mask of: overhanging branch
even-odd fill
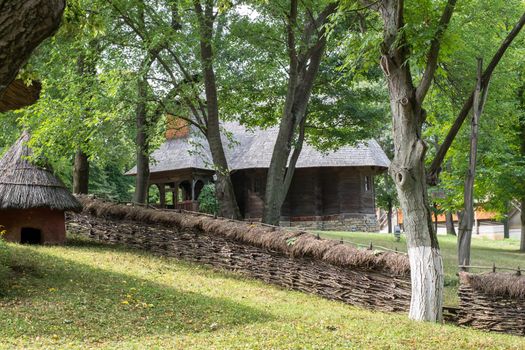
[[[441,41],[450,21],[455,8],[456,0],[448,0],[438,24],[438,27],[431,42],[429,50],[427,54],[426,67],[421,81],[416,91],[416,97],[418,104],[422,103],[429,89],[436,70]]]
[[[465,102],[454,123],[451,127],[427,172],[427,183],[430,185],[436,185],[438,181],[439,173],[444,158],[473,105],[474,95],[473,91]],[[500,61],[506,51],[525,24],[525,13],[523,13],[520,19],[504,40],[488,65],[483,74],[482,79],[482,88],[486,89],[487,85],[494,70]]]

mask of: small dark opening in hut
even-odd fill
[[[33,228],[28,228],[26,227],[21,229],[21,236],[20,243],[25,244],[41,244],[41,230]]]

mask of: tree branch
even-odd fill
[[[298,127],[299,129],[299,133],[297,141],[289,163],[287,169],[284,181],[284,193],[288,193],[292,180],[295,170],[298,159],[301,153],[304,142],[305,135],[306,115],[300,122]]]
[[[450,21],[455,8],[456,0],[448,0],[448,1],[444,9],[438,24],[438,27],[431,42],[427,57],[426,67],[421,81],[416,90],[416,101],[421,105],[429,89],[436,70],[441,41]]]
[[[467,100],[465,101],[463,106],[442,144],[431,164],[427,172],[427,183],[430,185],[436,185],[438,181],[439,173],[444,158],[461,127],[469,112],[472,107],[474,98],[474,92],[472,92]],[[500,61],[506,51],[525,24],[525,14],[524,12],[517,23],[501,44],[491,61],[483,73],[482,79],[483,89],[485,89],[494,70]]]

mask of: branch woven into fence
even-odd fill
[[[460,272],[460,282],[459,293],[460,301],[459,324],[464,325],[469,325],[475,328],[499,332],[509,333],[519,335],[525,335],[525,276],[519,275],[515,273],[493,273],[473,274],[464,272]]]
[[[81,233],[93,239],[109,243],[119,243],[165,255],[235,271],[278,285],[323,296],[330,299],[340,300],[346,303],[387,311],[408,311],[410,299],[410,288],[408,259],[404,255],[388,252],[376,252],[365,249],[359,249],[331,240],[325,240],[304,232],[295,232],[202,216],[160,211],[129,206],[117,205],[83,197],[84,211],[80,214],[68,214],[68,231]]]
[[[184,229],[195,229],[209,233],[219,235],[262,248],[274,250],[293,257],[309,257],[324,261],[337,266],[381,271],[386,272],[399,276],[410,276],[410,270],[408,256],[394,252],[382,252],[356,248],[333,240],[323,239],[317,236],[303,231],[294,232],[274,227],[266,227],[255,224],[201,215],[194,215],[169,211],[160,211],[125,205],[120,205],[84,196],[77,197],[83,206],[84,212],[97,217],[102,217],[120,220],[124,219],[133,220],[149,224],[157,224]]]

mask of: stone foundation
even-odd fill
[[[291,220],[281,220],[280,225],[284,227],[296,227],[311,230],[341,231],[362,232],[379,232],[379,227],[376,216],[375,214],[340,214],[342,215],[326,216],[296,217],[291,218]]]

